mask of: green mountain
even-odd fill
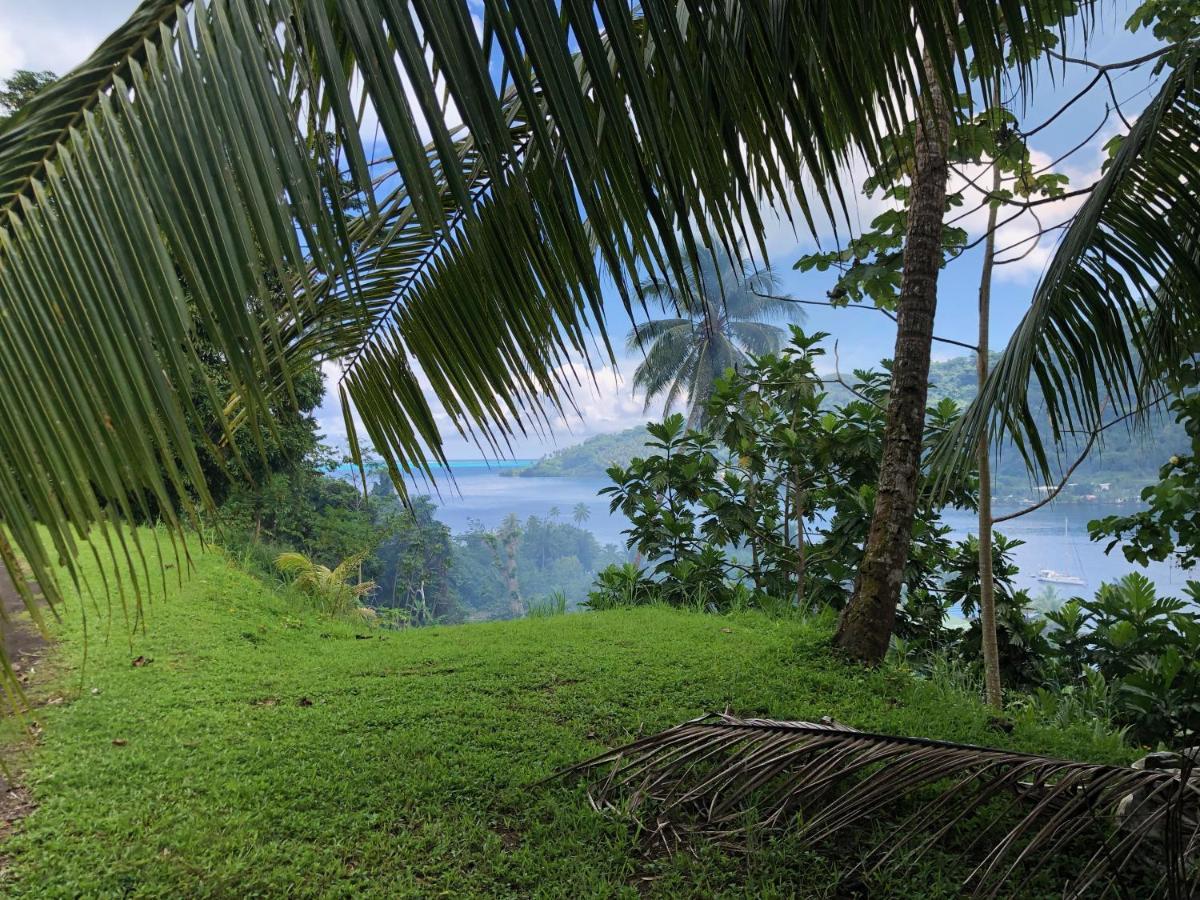
[[[577,444],[557,450],[543,457],[533,465],[513,472],[522,477],[545,477],[549,476],[590,477],[603,476],[607,468],[615,464],[627,465],[633,457],[646,454],[645,442],[649,437],[644,426],[639,425],[624,431],[597,435]]]
[[[1120,427],[1109,429],[1085,461],[1072,474],[1070,485],[1059,495],[1065,499],[1134,500],[1142,487],[1157,480],[1159,468],[1172,454],[1187,452],[1188,442],[1182,427],[1165,414],[1148,421],[1146,430],[1139,432]],[[643,425],[622,431],[598,435],[571,446],[554,451],[531,466],[513,472],[522,477],[603,477],[606,469],[615,463],[626,465],[633,457],[645,454],[647,434]],[[930,371],[931,402],[947,397],[965,406],[976,396],[975,357],[964,356],[933,363]],[[995,495],[1018,502],[1038,496],[1016,448],[1008,444],[1001,448],[994,463]],[[1086,440],[1082,439],[1063,448],[1060,469],[1064,470],[1076,459]],[[836,384],[827,386],[828,402],[833,406],[850,400],[850,393]],[[1049,434],[1048,420],[1042,430]],[[1034,395],[1035,409],[1040,396]]]

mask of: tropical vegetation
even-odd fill
[[[1010,542],[994,526],[1052,501],[1115,427],[1139,428],[1168,403],[1186,437],[1134,511],[1090,524],[1132,561],[1197,559],[1196,354],[1200,344],[1200,3],[1145,0],[1126,24],[1157,39],[1150,54],[1102,62],[1067,55],[1069,33],[1086,42],[1108,5],[1098,0],[863,0],[578,2],[430,0],[143,0],[128,21],[67,76],[18,72],[0,95],[0,558],[33,621],[50,633],[42,606],[125,609],[127,626],[151,619],[155,594],[185,594],[197,609],[161,614],[172,649],[103,664],[104,686],[53,679],[51,771],[37,772],[42,807],[16,844],[19,892],[179,892],[199,861],[229,894],[294,890],[317,868],[355,890],[359,868],[415,894],[436,890],[522,892],[564,882],[542,848],[560,849],[600,892],[689,887],[858,892],[856,871],[877,891],[1049,890],[1110,874],[1141,892],[1194,888],[1195,796],[1190,757],[1173,756],[1174,774],[1005,752],[1027,740],[1089,759],[1128,763],[1127,742],[1182,748],[1200,727],[1196,581],[1174,599],[1136,575],[1041,610],[1015,585]],[[616,362],[604,300],[614,291],[631,317],[655,303],[667,316],[634,326],[628,347],[646,351],[633,383],[687,412],[646,427],[646,453],[615,461],[605,493],[629,521],[629,553],[600,546],[585,530],[589,506],[451,532],[409,487],[446,471],[448,433],[498,456],[567,415],[589,369]],[[760,840],[759,826],[794,825],[792,843],[753,848],[751,874],[732,875],[724,847],[630,868],[634,831],[586,813],[579,790],[560,785],[529,802],[527,780],[589,750],[650,780],[631,800],[611,777],[593,805],[657,803],[659,838],[706,826]],[[1011,342],[992,360],[991,295],[1003,223],[1069,196],[1081,199],[1059,239]],[[941,272],[982,241],[975,344],[970,402],[929,395]],[[822,373],[822,335],[776,327],[804,304],[869,304],[896,323],[895,351],[880,371]],[[1058,163],[1036,164],[1027,141],[1103,83],[1122,123],[1097,181],[1069,189]],[[921,837],[937,863],[904,870],[858,846],[909,800],[926,824],[955,802],[966,846]],[[768,217],[834,240],[796,264],[835,277],[825,301],[782,296],[767,258]],[[320,365],[334,371],[357,486],[337,480],[311,414],[322,397]],[[1046,71],[1071,66],[1093,79],[1040,123],[1023,123],[1014,110]],[[996,515],[993,450],[1012,446],[1044,494],[1024,509]],[[887,209],[864,230],[855,226],[845,174],[861,164]],[[1151,67],[1150,100],[1133,122],[1122,111],[1111,73]],[[87,618],[58,625],[66,665],[87,679]],[[538,850],[524,849],[496,787],[531,805]],[[975,511],[978,534],[955,542],[940,519],[949,506]],[[181,778],[179,758],[236,779],[218,790]],[[426,627],[474,617],[538,619],[471,632]],[[147,797],[163,829],[129,859],[108,853],[147,833]],[[963,861],[993,831],[975,814],[995,811],[999,840],[973,871]],[[724,700],[741,711],[641,737]],[[311,818],[314,771],[343,812]],[[866,830],[831,859],[819,841],[855,822]],[[977,241],[955,225],[976,200],[988,223]],[[1015,883],[1002,863],[1058,849]],[[965,165],[984,166],[991,186],[951,187]],[[856,736],[821,716],[844,712],[879,731]],[[1005,788],[1034,812],[1014,818],[991,802]],[[381,717],[380,690],[422,694]],[[360,762],[383,757],[394,771],[364,784]],[[290,811],[301,792],[305,814],[263,819],[269,797]],[[381,785],[398,787],[392,809],[361,802]],[[445,695],[403,682],[436,671]],[[5,650],[0,658],[14,702],[21,686]],[[763,720],[786,702],[809,720]],[[349,728],[334,706],[371,712]],[[445,852],[466,833],[477,836],[465,856]],[[566,617],[586,590],[589,615]],[[367,484],[372,455],[387,481]]]
[[[737,369],[750,363],[751,357],[777,353],[785,339],[785,330],[770,320],[798,317],[800,309],[778,293],[778,277],[768,268],[755,269],[747,262],[718,251],[716,258],[702,257],[697,265],[688,264],[687,282],[677,285],[668,279],[652,279],[639,285],[639,294],[658,304],[669,317],[649,320],[634,327],[627,338],[627,349],[645,354],[633,372],[633,388],[644,395],[646,410],[662,395],[664,415],[680,404],[686,409],[688,426],[695,428],[707,424],[708,399],[714,382],[729,369]]]
[[[238,568],[234,556],[193,546],[195,575],[150,608],[146,631],[126,640],[84,642],[82,622],[71,616],[55,627],[60,653],[54,677],[35,689],[49,702],[37,710],[38,746],[22,765],[37,807],[5,841],[2,892],[9,897],[208,894],[311,897],[335,893],[371,897],[573,895],[831,894],[859,883],[847,870],[871,846],[872,830],[844,847],[806,848],[786,838],[758,845],[751,856],[710,843],[693,853],[649,853],[623,818],[596,815],[579,787],[538,780],[610,746],[726,705],[765,716],[832,717],[867,729],[985,744],[1095,762],[1124,763],[1133,755],[1117,738],[1082,725],[1047,725],[1023,716],[1009,733],[995,729],[972,691],[949,678],[929,681],[900,666],[865,673],[828,657],[830,622],[774,619],[753,611],[718,617],[662,607],[397,632],[368,630],[361,621],[327,619]],[[892,865],[866,878],[871,891],[956,898],[967,869],[958,853],[969,841],[965,833],[915,870]],[[99,568],[88,561],[84,578],[98,583]]]
[[[313,356],[342,358],[347,421],[361,423],[398,484],[402,471],[444,458],[440,435],[414,373],[418,367],[456,424],[495,440],[520,408],[536,412],[564,389],[559,366],[572,351],[587,356],[586,326],[603,327],[598,266],[635,279],[646,268],[681,285],[709,247],[734,255],[742,236],[761,245],[760,201],[812,224],[814,211],[838,212],[834,175],[853,154],[881,163],[906,122],[914,129],[899,314],[898,352],[872,533],[840,642],[851,654],[878,659],[886,638],[912,520],[916,458],[928,364],[927,333],[936,299],[950,127],[960,113],[946,94],[992,80],[1007,62],[1024,83],[1075,7],[1055,0],[1016,0],[1003,4],[925,0],[897,6],[819,2],[713,9],[680,19],[669,0],[628,8],[519,4],[519,10],[486,10],[479,33],[465,4],[383,9],[370,0],[332,6],[308,2],[213,4],[148,0],[83,66],[49,87],[11,118],[0,133],[0,198],[10,215],[0,276],[14,314],[4,320],[5,364],[0,374],[0,403],[10,421],[85,422],[79,429],[10,429],[3,454],[15,464],[0,486],[7,529],[52,601],[60,595],[38,522],[59,554],[74,555],[66,530],[95,523],[119,541],[137,538],[118,523],[152,504],[176,530],[212,500],[200,463],[208,451],[237,465],[233,433],[241,425],[270,435],[269,407]],[[1029,433],[1025,389],[1030,371],[1043,383],[1054,426],[1099,427],[1102,410],[1130,413],[1161,383],[1136,374],[1171,375],[1191,339],[1190,297],[1195,206],[1192,146],[1196,43],[1170,3],[1139,6],[1132,25],[1151,26],[1170,44],[1156,59],[1170,70],[1071,225],[1025,322],[976,405],[944,447],[973,447],[990,416],[1017,427],[1034,463],[1045,463],[1041,440]],[[197,321],[227,367],[229,402],[203,377],[215,423],[170,387],[191,382],[197,371]],[[96,334],[110,354],[58,354],[52,367],[34,348],[90,347]],[[366,147],[360,124],[368,107],[378,118],[382,147]],[[76,298],[69,315],[48,315],[60,297]],[[179,170],[223,173],[220,178],[178,179]],[[207,215],[226,227],[194,228]],[[1064,371],[1077,389],[1059,390]]]

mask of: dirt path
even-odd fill
[[[46,646],[46,641],[36,627],[27,621],[24,603],[4,566],[0,563],[0,601],[9,619],[3,629],[3,645],[6,654],[18,675],[25,673],[28,669],[42,654]]]
[[[47,645],[46,640],[25,614],[25,605],[4,566],[0,563],[0,601],[8,618],[3,628],[3,648],[15,672],[24,682],[30,669],[42,657]],[[11,783],[0,770],[0,842],[13,828],[15,822],[32,811],[33,805],[28,791],[19,784]],[[0,886],[4,881],[5,861],[0,855]],[[12,767],[14,761],[10,759],[10,774],[16,774]],[[0,710],[0,715],[8,714],[9,710]]]

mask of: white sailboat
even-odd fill
[[[1039,570],[1036,577],[1038,581],[1053,584],[1076,586],[1087,586],[1087,581],[1082,577],[1065,572],[1060,572],[1050,568]],[[1069,521],[1064,518],[1064,539],[1069,542],[1078,563],[1079,559],[1078,553],[1075,549],[1074,544],[1069,535]]]
[[[1081,577],[1065,573],[1059,572],[1053,569],[1044,569],[1038,571],[1037,578],[1038,581],[1047,583],[1080,586],[1086,586],[1087,582]]]

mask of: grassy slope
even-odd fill
[[[818,626],[774,621],[758,616],[722,617],[653,609],[443,628],[355,639],[355,628],[314,619],[216,554],[200,557],[197,572],[175,596],[148,609],[148,633],[133,642],[92,636],[85,670],[79,629],[66,623],[55,689],[68,701],[39,710],[40,746],[25,763],[38,808],[2,850],[9,864],[1,890],[10,895],[246,896],[255,894],[421,896],[603,896],[646,891],[662,895],[824,895],[836,880],[833,862],[779,842],[736,862],[708,849],[669,858],[642,855],[627,828],[590,812],[579,788],[528,786],[554,769],[626,739],[729,704],[738,712],[796,718],[829,714],[858,727],[1009,745],[1065,755],[1116,760],[1123,752],[1074,735],[1022,730],[1009,737],[987,730],[985,710],[967,698],[940,693],[900,673],[868,673],[830,663],[821,649],[827,633]],[[905,887],[885,879],[882,892],[916,896],[938,893],[926,872]],[[153,658],[144,668],[130,665],[138,654]]]

